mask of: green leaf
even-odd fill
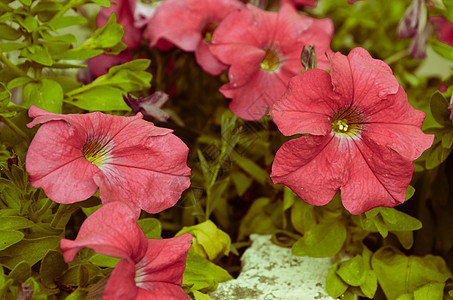
[[[130,110],[129,106],[125,103],[122,96],[124,91],[114,87],[104,86],[99,86],[88,90],[85,92],[75,95],[69,103],[73,105],[86,110],[95,111]]]
[[[191,249],[198,254],[207,258],[210,260],[214,260],[216,258],[221,254],[228,255],[230,248],[231,240],[228,234],[217,228],[217,227],[212,221],[208,220],[200,224],[188,227],[184,227],[175,235],[179,236],[185,233],[190,233],[193,237],[193,241]]]
[[[35,223],[24,217],[16,216],[0,216],[0,230],[16,230],[20,229],[29,228],[36,224]]]
[[[409,185],[406,191],[406,194],[405,201],[409,200],[413,196],[415,192],[415,188],[413,186]]]
[[[0,43],[0,51],[4,53],[13,51],[20,50],[26,47],[25,46],[23,43]]]
[[[451,60],[453,61],[453,47],[450,46],[437,40],[432,40],[430,43],[433,50],[446,59]]]
[[[423,300],[427,299],[432,300],[440,300],[444,299],[443,294],[445,284],[443,283],[429,283],[414,291],[414,300]]]
[[[394,248],[388,247],[384,247],[375,252],[372,258],[372,266],[380,285],[388,299],[393,300],[404,294],[412,293],[417,289],[429,283],[444,283],[449,278],[451,278],[451,274],[445,262],[441,257],[429,255],[423,257],[411,256],[406,256]]]
[[[363,260],[361,255],[356,255],[356,256],[346,261],[341,263],[339,268],[336,273],[348,284],[352,286],[360,286],[364,280],[365,272],[365,268]]]
[[[329,295],[334,298],[338,298],[339,297],[347,291],[348,285],[342,280],[340,276],[338,276],[336,272],[338,269],[338,263],[334,263],[336,264],[333,264],[331,268],[330,268],[326,278],[326,290]]]
[[[192,291],[194,298],[194,300],[212,300],[212,299],[209,295],[199,292],[195,290],[196,291]]]
[[[27,263],[23,261],[22,261],[15,266],[9,274],[8,277],[14,281],[14,284],[18,284],[27,280],[32,274],[31,266]]]
[[[199,291],[206,292],[215,290],[218,284],[218,283],[226,281],[233,279],[229,273],[225,270],[218,266],[214,264],[205,258],[201,256],[196,253],[190,248],[188,252],[187,259],[186,268],[183,275],[183,287],[189,289],[189,291]]]
[[[396,236],[403,247],[408,250],[409,249],[412,247],[414,241],[413,236],[413,232],[409,231],[393,231],[392,233]]]
[[[145,236],[149,239],[157,239],[161,238],[161,224],[159,220],[154,218],[144,218],[146,219],[141,219],[137,222],[140,227],[145,234]]]
[[[19,39],[22,35],[22,33],[18,30],[6,24],[2,23],[0,23],[0,39],[9,40],[11,41]]]
[[[33,81],[33,79],[29,77],[17,77],[10,81],[7,86],[8,89],[12,89],[18,86],[21,86],[26,84],[32,81]]]
[[[24,104],[28,109],[32,104],[38,107],[54,113],[61,113],[62,104],[63,100],[63,91],[60,85],[56,82],[52,80],[46,78],[42,78],[40,82],[36,83],[32,82],[25,85],[23,92]]]
[[[2,237],[0,241],[0,251],[6,249],[19,242],[24,238],[24,234],[22,232],[16,231],[0,230],[0,236]]]
[[[113,268],[118,264],[121,259],[118,258],[105,255],[96,253],[89,259],[90,262],[98,266],[103,267],[109,267]]]
[[[299,232],[303,234],[305,233],[317,224],[316,216],[315,213],[314,206],[313,206],[298,198],[292,207],[291,212],[291,221],[294,228]]]
[[[366,270],[364,278],[360,286],[361,289],[365,296],[366,296],[371,299],[373,298],[376,292],[378,284],[376,275],[374,271],[367,269],[369,270]]]
[[[20,55],[22,57],[27,58],[40,64],[47,66],[51,66],[53,63],[53,61],[49,54],[48,49],[40,45],[33,45],[28,47],[21,50]]]
[[[27,6],[30,6],[31,4],[31,0],[20,0],[21,3]]]
[[[231,177],[235,186],[237,194],[242,197],[244,194],[248,189],[251,185],[253,181],[250,177],[241,172],[231,172]]]
[[[292,254],[296,256],[325,257],[333,256],[341,250],[345,241],[347,232],[343,223],[339,222],[328,222],[319,224],[318,224],[305,233],[305,235],[294,244],[292,248]]]
[[[110,7],[110,1],[106,0],[91,0],[91,2],[98,4],[104,7]]]
[[[40,274],[41,280],[44,285],[49,288],[55,288],[57,287],[54,281],[57,278],[67,270],[69,266],[65,262],[62,253],[59,251],[53,250],[49,250],[41,262],[40,270]]]
[[[269,174],[254,162],[246,157],[244,156],[239,155],[235,150],[231,151],[231,159],[235,161],[242,170],[248,174],[254,179],[261,184],[264,185],[267,179],[269,179]]]
[[[448,100],[440,93],[436,91],[431,98],[430,107],[433,116],[436,121],[440,124],[444,126],[453,127],[453,123],[450,119],[450,112],[448,108],[449,104]]]
[[[72,34],[57,35],[55,36],[45,31],[41,33],[42,38],[47,41],[52,42],[62,42],[72,44],[77,44],[78,42],[77,38]]]
[[[413,231],[422,228],[422,224],[419,220],[404,213],[394,208],[380,207],[380,212],[386,224],[389,231]]]
[[[42,259],[46,254],[49,249],[53,249],[58,248],[61,237],[55,236],[50,236],[41,238],[33,239],[25,239],[9,247],[2,252],[2,257],[0,257],[0,264],[1,264],[11,269],[20,262],[23,261],[27,262],[31,266]]]
[[[75,25],[80,25],[84,24],[88,21],[85,17],[77,16],[59,16],[61,17],[53,18],[48,22],[46,24],[50,26],[52,29],[56,30],[67,27]]]
[[[77,48],[59,53],[53,54],[53,58],[55,59],[64,60],[83,60],[91,58],[101,54],[104,52],[102,49],[84,49]]]
[[[3,111],[7,106],[10,102],[11,98],[11,94],[4,84],[0,82],[0,111]]]
[[[38,23],[36,19],[33,16],[29,15],[24,19],[23,19],[19,17],[15,18],[15,19],[27,32],[32,33],[38,30]]]

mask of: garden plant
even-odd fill
[[[182,299],[209,300],[219,284],[236,278],[241,273],[241,256],[251,244],[250,234],[268,234],[274,244],[291,249],[292,256],[332,259],[331,267],[325,275],[325,293],[336,299],[453,299],[453,0],[77,0],[0,0],[0,299]]]

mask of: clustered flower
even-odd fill
[[[246,120],[259,120],[268,112],[279,129],[285,136],[302,135],[283,144],[276,154],[271,175],[273,182],[286,185],[305,201],[313,205],[326,205],[340,189],[343,206],[352,214],[359,214],[378,206],[392,207],[403,202],[414,170],[413,162],[433,143],[433,136],[424,134],[420,129],[425,115],[410,105],[406,94],[387,64],[371,57],[364,48],[355,48],[346,56],[330,49],[334,23],[329,19],[316,19],[299,14],[295,5],[316,6],[316,0],[283,1],[279,11],[269,12],[237,0],[165,0],[149,9],[131,0],[120,0],[101,11],[98,17],[98,27],[114,12],[127,33],[123,40],[131,50],[139,45],[142,35],[149,40],[149,46],[167,50],[175,46],[187,52],[193,52],[200,67],[213,76],[228,71],[228,82],[219,89],[222,94],[231,99],[230,108],[233,113]],[[66,261],[72,261],[80,249],[87,247],[99,253],[120,258],[120,262],[113,271],[104,291],[104,299],[183,299],[188,298],[180,286],[191,237],[188,233],[172,239],[157,240],[147,239],[137,224],[140,212],[157,213],[173,206],[190,184],[190,171],[186,163],[189,148],[169,129],[157,127],[143,119],[140,112],[131,117],[112,116],[97,112],[80,115],[54,114],[32,106],[28,114],[33,120],[28,127],[42,124],[28,150],[26,165],[31,184],[35,187],[42,187],[49,198],[59,203],[72,203],[85,200],[98,191],[103,206],[87,218],[74,241],[63,239],[60,244]],[[317,59],[317,68],[305,71],[299,60],[304,46],[313,46]],[[107,71],[112,64],[131,58],[130,52],[124,52],[106,65],[98,64],[95,59],[89,64],[95,76]],[[143,12],[152,12],[152,17]]]

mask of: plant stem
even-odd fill
[[[9,127],[17,134],[23,138],[28,141],[28,137],[26,133],[23,131],[15,124],[10,120],[7,118],[3,116],[0,116],[0,121],[4,123]]]
[[[16,74],[20,76],[27,77],[27,74],[15,65],[7,58],[2,54],[4,53],[0,53],[0,61],[6,65],[9,68],[16,73]]]
[[[392,55],[384,60],[385,63],[389,65],[390,65],[403,58],[408,55],[408,51],[406,49],[401,51],[400,51]]]
[[[70,9],[76,6],[75,3],[79,1],[80,0],[72,0],[68,2],[57,14],[52,17],[51,21],[57,18],[62,16],[63,15]]]

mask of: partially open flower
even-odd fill
[[[186,164],[188,148],[179,138],[172,134],[172,130],[158,127],[142,119],[141,112],[133,117],[125,117],[109,115],[98,112],[80,115],[74,114],[65,115],[50,113],[31,105],[29,116],[35,120],[27,125],[30,128],[38,124],[42,124],[30,145],[26,160],[26,166],[31,184],[35,187],[42,187],[50,199],[60,203],[73,203],[87,199],[99,189],[102,202],[123,201],[139,211],[140,208],[150,213],[157,213],[174,205],[180,197],[181,193],[190,186],[190,170]]]
[[[282,183],[290,188],[305,201],[313,205],[325,205],[331,200],[337,191],[341,189],[341,197],[344,207],[353,214],[358,214],[380,206],[392,207],[403,202],[414,170],[412,162],[431,146],[434,136],[424,134],[421,129],[425,114],[413,108],[407,100],[407,96],[387,65],[382,61],[371,58],[368,52],[362,48],[354,48],[347,57],[338,52],[331,57],[331,74],[319,69],[309,70],[291,79],[288,90],[282,98],[273,107],[270,113],[283,135],[308,134],[285,143],[277,152],[272,168],[272,179],[274,183]]]
[[[230,109],[236,115],[247,120],[257,120],[263,117],[267,111],[283,94],[290,78],[298,74],[303,68],[300,62],[300,58],[303,46],[314,45],[316,53],[318,67],[325,69],[330,67],[325,53],[330,51],[330,43],[333,32],[333,25],[330,19],[319,20],[299,15],[297,11],[290,5],[284,4],[278,13],[265,11],[250,5],[244,10],[231,15],[218,27],[212,39],[211,50],[223,63],[231,65],[229,71],[229,82],[220,88],[220,92],[227,98],[231,98]]]
[[[98,253],[123,259],[116,266],[110,276],[103,294],[103,299],[120,299],[124,300],[147,299],[189,299],[181,286],[183,273],[186,265],[187,252],[191,245],[192,235],[186,234],[168,239],[147,239],[138,225],[136,216],[127,205],[120,202],[114,202],[102,206],[85,220],[75,240],[62,239],[60,245],[66,262],[73,261],[78,251],[84,248],[90,248]]]
[[[157,9],[154,15],[151,19],[145,31],[145,37],[149,39],[151,47],[157,46],[160,47],[160,42],[167,41],[188,52],[195,52],[195,56],[198,64],[207,72],[212,75],[220,75],[228,66],[219,61],[211,52],[209,48],[213,33],[225,17],[234,12],[243,9],[244,5],[239,0],[166,0]]]

